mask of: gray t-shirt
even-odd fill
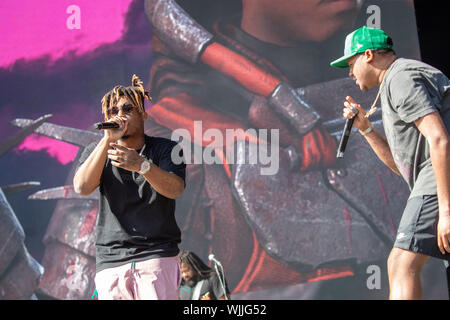
[[[381,102],[384,131],[395,162],[400,172],[411,190],[410,198],[416,196],[437,194],[436,180],[434,174],[431,161],[429,144],[413,122],[417,119],[433,112],[439,111],[448,131],[450,127],[450,81],[442,72],[420,61],[398,58],[389,68],[381,88]]]

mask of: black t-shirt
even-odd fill
[[[96,227],[96,268],[97,272],[107,268],[145,259],[176,256],[179,251],[178,245],[181,241],[181,233],[175,219],[175,200],[167,198],[155,191],[141,174],[112,166],[108,158],[102,174],[99,189],[100,193],[99,208]],[[164,171],[171,172],[185,180],[185,162],[177,165],[172,162],[171,157],[172,149],[177,143],[168,139],[159,137],[152,137],[145,135],[145,145],[142,155]],[[80,165],[87,159],[97,144],[97,142],[86,147],[79,160]]]
[[[224,291],[221,283],[216,273],[208,278],[202,279],[200,280],[204,280],[201,286],[199,297],[199,299],[208,292],[209,292],[211,300],[217,300],[224,295]],[[182,284],[179,288],[179,300],[192,300],[195,287],[198,282],[191,287],[186,283]],[[229,294],[228,284],[225,279],[224,284],[226,293]]]

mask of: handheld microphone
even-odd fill
[[[95,123],[94,126],[97,130],[112,129],[118,129],[120,127],[119,124],[118,124],[114,122],[98,122],[100,123]]]
[[[346,119],[343,132],[340,141],[338,148],[336,157],[339,158],[343,158],[343,157],[346,147],[354,120],[358,112],[357,108],[353,108],[352,111],[354,113],[354,117],[350,119]]]
[[[215,260],[214,254],[210,254],[208,257],[209,260],[215,262],[217,265],[222,266],[220,262],[216,259]]]

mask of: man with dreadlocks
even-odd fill
[[[95,282],[99,299],[178,299],[177,292],[181,277],[177,256],[179,252],[178,244],[181,240],[181,233],[174,216],[175,200],[183,193],[185,186],[185,163],[174,164],[171,159],[171,153],[176,143],[166,138],[147,136],[144,132],[144,122],[147,116],[144,106],[144,98],[151,100],[149,93],[145,91],[139,78],[133,74],[131,86],[116,86],[102,98],[102,110],[106,121],[119,124],[119,128],[106,130],[100,142],[92,144],[86,148],[80,158],[80,163],[73,180],[75,191],[82,195],[89,195],[99,186],[100,196],[96,235],[96,273]]]
[[[226,292],[227,298],[230,299],[230,295],[227,283],[222,273],[219,274],[209,267],[194,253],[190,251],[183,251],[180,255],[180,262],[182,277],[181,285],[179,288],[179,300],[224,300],[225,296],[224,292]]]

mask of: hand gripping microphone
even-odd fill
[[[119,124],[118,124],[114,122],[99,122],[94,124],[95,129],[99,130],[110,129],[118,129],[120,127]]]
[[[351,118],[346,120],[343,131],[338,148],[336,157],[339,158],[343,158],[343,157],[346,147],[351,131],[354,120],[358,112],[357,108],[353,108],[352,111],[355,115]]]

